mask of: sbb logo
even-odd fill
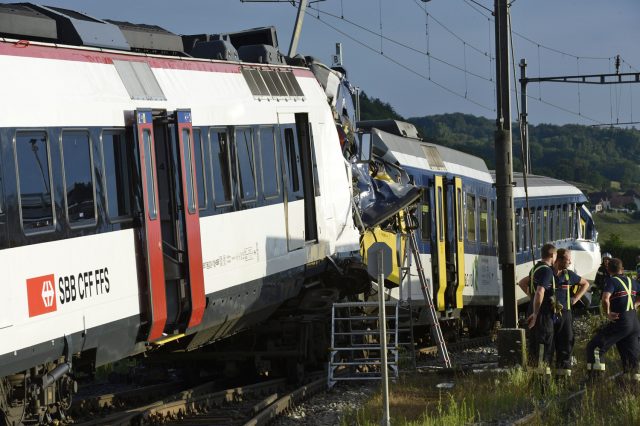
[[[44,276],[27,279],[28,306],[29,310],[29,317],[32,317],[56,311],[57,309],[56,295],[54,283],[56,282],[53,274]]]

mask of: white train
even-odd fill
[[[219,37],[203,36],[178,37],[158,27],[104,21],[73,11],[21,3],[0,5],[0,182],[0,267],[4,272],[0,302],[0,418],[44,421],[75,384],[65,373],[87,366],[91,368],[172,342],[189,351],[266,320],[284,301],[303,296],[311,283],[331,286],[325,271],[339,269],[352,282],[364,276],[358,268],[359,233],[352,219],[351,177],[341,149],[333,112],[323,89],[307,66],[288,66],[277,50],[276,34],[271,28]]]
[[[407,178],[423,189],[422,198],[418,206],[416,216],[419,224],[417,231],[420,256],[436,307],[443,319],[464,317],[473,333],[486,331],[496,319],[502,305],[502,280],[497,257],[497,233],[495,177],[481,158],[419,139],[415,127],[411,124],[389,120],[359,123],[359,127],[374,140],[374,152],[406,172]],[[576,272],[585,278],[592,279],[600,263],[600,251],[593,219],[584,204],[588,200],[577,187],[559,180],[535,175],[528,176],[529,207],[533,239],[529,237],[523,176],[516,172],[514,193],[516,229],[516,275],[518,280],[528,274],[544,243],[550,242],[573,251],[573,266]],[[418,308],[424,305],[424,299],[414,264],[409,275],[399,268],[408,264],[402,253],[406,244],[397,228],[390,227],[388,233],[378,231],[377,240],[386,239],[397,252],[395,272],[392,276],[391,297],[401,300],[411,300],[411,305]],[[525,302],[527,297],[518,287],[517,296],[519,303]],[[373,242],[373,238],[365,238],[365,246]],[[394,179],[404,179],[399,173]]]

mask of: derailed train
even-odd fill
[[[370,140],[378,157],[396,167],[374,166],[396,181],[406,180],[422,188],[422,197],[412,215],[421,259],[434,304],[442,320],[455,319],[456,324],[466,326],[472,334],[486,333],[498,319],[503,302],[502,293],[502,280],[497,257],[497,234],[495,176],[481,158],[422,140],[413,124],[389,120],[358,123],[366,140]],[[600,263],[600,251],[594,222],[586,204],[587,199],[578,188],[561,180],[535,175],[528,175],[526,190],[522,173],[516,173],[514,190],[515,224],[516,278],[520,279],[528,274],[544,243],[553,242],[556,246],[573,250],[573,269],[583,277],[593,279]],[[397,219],[375,229],[364,237],[364,251],[375,241],[385,241],[395,250],[394,269],[386,283],[392,298],[409,302],[414,309],[422,310],[425,304],[415,265],[410,265],[408,260],[405,222]],[[526,295],[517,287],[518,304],[528,300]]]
[[[224,35],[177,36],[158,27],[100,20],[74,11],[25,3],[0,5],[0,93],[0,265],[4,273],[0,303],[0,421],[47,421],[76,385],[67,373],[97,366],[160,347],[190,350],[224,338],[264,321],[287,300],[313,295],[316,287],[336,288],[338,275],[343,295],[370,283],[359,261],[359,232],[353,221],[350,167],[343,155],[334,110],[348,108],[348,86],[332,89],[340,99],[329,99],[305,59],[293,58],[301,66],[289,65],[278,50],[275,31],[271,28]],[[322,297],[337,298],[336,291]]]
[[[409,125],[392,131],[379,122],[369,132],[374,143],[372,160],[354,180],[348,159],[357,143],[349,88],[342,75],[308,59],[281,57],[274,30],[266,29],[223,35],[176,36],[158,27],[100,20],[74,11],[22,3],[0,6],[0,91],[3,95],[0,124],[0,261],[5,273],[0,301],[0,418],[46,419],[73,390],[74,383],[68,374],[160,348],[187,351],[236,336],[239,331],[262,325],[282,306],[310,311],[323,309],[338,297],[361,293],[371,283],[360,258],[361,240],[358,226],[373,226],[387,220],[423,193],[418,209],[420,248],[437,307],[443,318],[473,316],[477,329],[494,317],[501,304],[495,233],[493,180],[482,159],[417,140]],[[586,200],[575,188],[554,180],[558,192],[534,199],[532,210],[541,212],[534,247],[549,239],[584,250],[586,260],[598,258],[591,219],[581,206]],[[423,304],[416,281],[398,271],[403,259],[398,255],[396,298],[411,296],[418,310]],[[376,181],[370,200],[352,184],[366,188],[369,171],[386,169],[387,177]],[[517,273],[525,274],[529,243],[520,230]],[[516,193],[519,218],[523,218],[523,200]],[[354,216],[354,204],[367,207]]]

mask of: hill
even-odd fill
[[[541,124],[529,126],[529,135],[532,166],[534,173],[558,178],[598,189],[608,188],[611,181],[619,182],[622,189],[640,189],[640,131],[635,129],[600,128],[578,125],[562,125]],[[453,113],[405,119],[415,125],[425,140],[463,151],[483,158],[491,169],[495,168],[494,143],[495,124],[493,120],[460,113]],[[363,120],[388,118],[403,119],[390,104],[361,93],[361,115]],[[514,157],[514,171],[521,171],[521,147],[517,123],[513,123]]]

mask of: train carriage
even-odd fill
[[[497,234],[495,176],[481,158],[422,140],[418,136],[416,129],[408,123],[385,120],[358,123],[362,132],[370,134],[379,154],[406,172],[410,180],[423,189],[422,198],[416,209],[417,228],[416,233],[421,259],[434,305],[442,319],[464,317],[473,333],[485,330],[495,321],[502,306],[502,281],[497,258]],[[560,180],[534,175],[528,176],[528,206],[532,219],[526,216],[527,203],[522,174],[516,172],[514,193],[516,234],[516,274],[518,279],[527,275],[543,244],[549,242],[574,251],[574,267],[577,273],[591,279],[599,264],[600,256],[597,234],[591,216],[584,205],[587,199],[578,188]],[[419,308],[425,302],[414,265],[408,274],[408,256],[402,254],[401,232],[392,237],[398,240],[395,263],[400,279],[394,283],[388,283],[392,298],[411,301],[411,305]],[[519,304],[527,301],[526,296],[518,287],[517,296]],[[531,220],[531,233],[528,232],[527,221]]]
[[[72,11],[29,4],[0,5],[0,94],[0,266],[5,271],[0,302],[0,377],[11,377],[9,389],[42,377],[44,389],[71,369],[72,359],[96,366],[178,340],[186,350],[229,336],[266,319],[285,301],[301,295],[309,281],[322,281],[323,270],[358,259],[359,233],[352,220],[351,179],[343,157],[331,107],[321,86],[308,67],[287,65],[278,51],[273,28],[237,36],[270,41],[272,45],[249,45],[248,58],[256,50],[274,54],[274,60],[228,61],[215,59],[235,50],[228,37],[212,45],[206,36],[203,57],[193,58],[181,51],[182,38],[153,27],[103,21]],[[34,33],[20,33],[23,20],[39,23]]]

